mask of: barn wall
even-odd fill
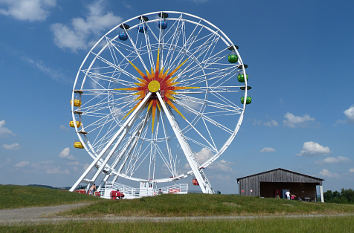
[[[275,170],[273,170],[268,172],[257,175],[246,177],[239,180],[240,194],[240,195],[251,196],[260,196],[260,182],[286,182],[309,183],[315,183],[321,186],[322,182],[321,180],[312,178],[307,176],[286,171],[279,169]]]

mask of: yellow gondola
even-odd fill
[[[74,147],[79,149],[83,149],[84,147],[82,143],[80,142],[74,142]]]
[[[74,106],[76,107],[80,107],[81,105],[81,100],[77,99],[74,99]],[[72,105],[72,100],[70,102]]]
[[[74,121],[70,121],[69,124],[70,127],[75,127]],[[78,129],[81,125],[81,122],[80,121],[76,121],[76,125]]]

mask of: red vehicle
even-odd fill
[[[74,191],[77,193],[84,194],[86,194],[86,193],[85,189],[79,189]]]
[[[115,200],[118,199],[122,199],[124,196],[124,194],[118,190],[116,191],[117,190],[112,190],[111,193],[111,199]]]
[[[192,184],[196,186],[199,185],[199,184],[196,178],[195,177],[192,181]]]

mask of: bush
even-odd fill
[[[350,189],[342,189],[341,192],[336,191],[332,192],[331,190],[326,191],[324,194],[324,198],[326,202],[338,203],[349,204],[354,204],[354,190]]]

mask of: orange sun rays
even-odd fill
[[[134,100],[139,100],[137,104],[123,117],[123,119],[132,113],[138,106],[144,98],[148,92],[153,92],[159,91],[164,102],[170,106],[174,110],[184,119],[186,119],[173,103],[176,100],[175,95],[177,95],[176,90],[193,89],[199,87],[193,87],[175,86],[179,84],[179,82],[173,82],[178,77],[172,77],[188,60],[188,58],[185,60],[173,70],[170,73],[169,70],[164,71],[164,67],[160,68],[160,49],[158,49],[155,69],[151,66],[151,72],[145,70],[146,74],[144,73],[136,66],[130,61],[128,61],[132,66],[139,74],[143,78],[136,78],[140,82],[134,83],[136,87],[113,89],[115,90],[136,91],[132,94],[138,97]],[[148,113],[151,108],[152,126],[152,133],[154,130],[156,113],[161,111],[161,107],[156,95],[152,95],[146,104]],[[148,85],[153,81],[152,85]],[[158,84],[156,88],[156,80]]]

